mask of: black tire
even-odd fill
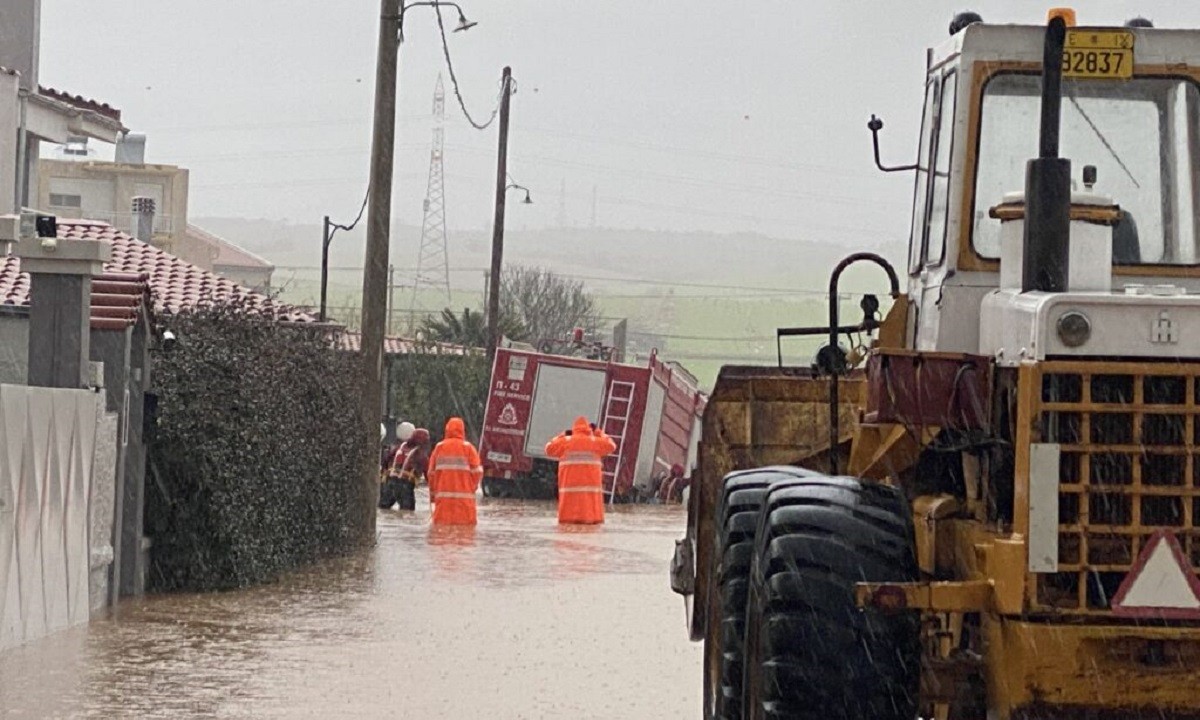
[[[720,655],[705,664],[706,706],[710,708],[710,717],[726,720],[741,719],[743,640],[748,575],[760,507],[770,485],[813,475],[810,471],[789,467],[768,467],[759,469],[737,472],[726,476],[717,512],[717,538],[714,548],[714,566],[712,574],[717,586],[717,611],[712,618],[721,625],[709,638],[715,638],[715,645],[705,651]]]
[[[906,582],[918,579],[911,514],[906,498],[896,489],[849,478],[827,478],[785,482],[772,487],[765,497],[756,536],[747,601],[744,694],[746,717],[758,720],[912,720],[916,717],[920,671],[919,617],[916,612],[885,613],[856,607],[853,590],[856,582]]]

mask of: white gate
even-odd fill
[[[96,432],[98,395],[89,391],[0,385],[0,650],[10,647],[89,620],[89,511]]]

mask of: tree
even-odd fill
[[[515,318],[525,331],[526,341],[540,346],[543,342],[564,339],[575,327],[589,327],[595,323],[597,312],[594,298],[584,290],[583,282],[567,279],[547,269],[516,265],[505,268],[501,278],[501,300],[502,314]]]
[[[486,347],[487,326],[482,312],[464,308],[460,316],[447,307],[437,316],[425,319],[422,323],[422,329],[429,341],[442,342],[468,347]],[[502,309],[500,327],[503,336],[519,341],[524,339],[526,332],[519,320]]]

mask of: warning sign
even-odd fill
[[[498,419],[498,422],[505,425],[516,425],[518,422],[518,417],[514,405],[511,403],[507,403],[503,409]]]
[[[1114,614],[1122,617],[1180,619],[1200,619],[1200,579],[1193,570],[1175,535],[1160,530],[1149,538],[1136,561],[1113,598],[1112,607]]]

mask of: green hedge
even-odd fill
[[[356,547],[365,535],[362,473],[367,453],[375,451],[363,437],[358,403],[361,371],[357,355],[332,350],[325,331],[251,316],[236,306],[218,306],[171,317],[168,327],[179,338],[173,348],[155,350],[152,381],[158,395],[158,420],[149,449],[145,527],[152,540],[150,584],[154,590],[204,590],[240,587],[272,580],[284,571]]]

